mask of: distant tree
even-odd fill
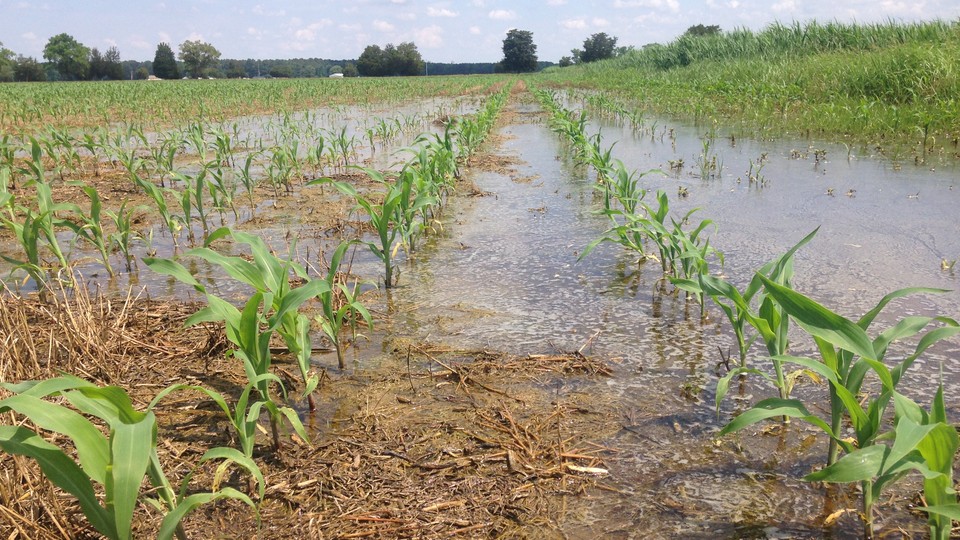
[[[367,46],[357,61],[356,68],[362,76],[411,76],[423,74],[424,62],[414,42],[404,42],[397,46],[388,43],[383,49],[376,45]]]
[[[15,78],[15,53],[11,50],[4,47],[3,46],[2,42],[0,42],[0,82],[12,82]]]
[[[247,76],[247,72],[245,68],[243,63],[238,60],[231,60],[227,62],[225,70],[225,74],[227,78],[243,78]]]
[[[571,56],[562,56],[558,63],[559,68],[560,67],[567,67],[573,64],[573,60]]]
[[[43,51],[43,57],[53,64],[61,80],[85,80],[89,72],[89,62],[90,50],[65,32],[50,38]]]
[[[284,64],[282,65],[278,65],[271,68],[269,73],[271,77],[280,78],[289,78],[293,76],[292,68],[288,65]]]
[[[153,63],[153,74],[157,77],[163,79],[178,79],[181,77],[172,48],[166,43],[162,42],[158,45]]]
[[[46,70],[42,64],[32,57],[26,57],[21,55],[17,57],[16,64],[14,68],[16,81],[27,82],[47,81]]]
[[[343,69],[341,66],[337,65],[333,65],[329,68],[328,73],[330,75],[338,73],[343,73]]]
[[[149,72],[146,67],[141,67],[136,70],[134,77],[138,80],[146,80],[149,76]]]
[[[684,35],[693,36],[708,36],[720,34],[721,30],[718,25],[712,25],[706,26],[702,24],[698,24],[689,27],[686,31]]]
[[[343,73],[345,77],[359,77],[359,72],[356,65],[351,62],[345,64],[343,69]]]
[[[187,40],[180,45],[178,58],[184,63],[186,72],[192,77],[198,77],[213,76],[212,72],[216,67],[221,54],[214,46],[208,43],[197,40],[193,41]]]
[[[617,38],[609,36],[605,33],[601,32],[592,35],[584,41],[582,50],[573,50],[572,52],[578,63],[587,63],[614,57],[616,52],[616,46]]]
[[[503,41],[503,48],[504,57],[500,64],[500,71],[513,73],[530,72],[536,71],[537,67],[536,45],[533,42],[533,32],[515,29],[511,29]]]
[[[123,68],[120,59],[120,55],[117,47],[111,47],[103,54],[96,48],[91,49],[89,63],[90,80],[121,80],[123,77]]]
[[[384,69],[383,65],[384,57],[382,49],[376,45],[368,45],[361,54],[357,61],[356,65],[359,72],[362,76],[382,76]]]

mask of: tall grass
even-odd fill
[[[705,37],[683,36],[666,45],[655,44],[608,61],[560,70],[548,75],[553,84],[585,86],[618,93],[642,109],[701,122],[721,118],[735,121],[743,132],[770,135],[828,136],[887,146],[916,146],[915,152],[925,156],[937,144],[942,148],[956,141],[956,127],[960,120],[960,24],[935,21],[915,24],[883,23],[870,25],[830,23],[774,24],[759,32],[741,29]]]

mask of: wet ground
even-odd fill
[[[713,406],[720,352],[734,346],[729,330],[716,307],[702,323],[698,307],[662,284],[656,263],[642,265],[615,246],[603,245],[580,262],[581,250],[608,227],[592,188],[593,172],[575,165],[533,101],[515,97],[482,163],[472,168],[468,179],[484,196],[452,196],[446,209],[443,230],[400,266],[399,286],[372,299],[379,327],[349,352],[350,373],[335,374],[333,355],[317,355],[317,365],[327,368],[346,386],[307,421],[324,434],[356,421],[356,410],[402,415],[413,413],[372,409],[361,384],[387,374],[439,370],[429,355],[414,355],[410,366],[392,345],[397,338],[461,350],[507,351],[519,356],[578,351],[612,366],[612,376],[526,377],[519,388],[495,385],[511,394],[537,391],[566,406],[574,403],[588,415],[576,424],[578,443],[605,449],[594,464],[606,471],[589,490],[562,496],[564,512],[551,511],[551,526],[571,538],[779,538],[856,536],[861,529],[853,511],[827,522],[837,511],[858,506],[856,490],[808,484],[798,479],[818,465],[826,454],[826,440],[799,422],[778,430],[764,425],[718,441],[714,436],[733,413],[774,392],[755,379],[734,390],[718,416]],[[701,206],[699,217],[714,219],[718,228],[712,243],[727,255],[723,274],[739,285],[749,280],[754,269],[783,252],[818,225],[821,233],[797,255],[795,287],[848,317],[859,317],[887,292],[910,285],[957,289],[957,273],[941,269],[941,260],[960,258],[960,178],[952,165],[899,163],[845,147],[807,142],[762,142],[733,139],[718,129],[704,157],[704,128],[649,121],[644,127],[600,122],[590,125],[630,168],[665,170],[644,176],[644,187],[666,190],[677,213]],[[956,340],[933,347],[914,367],[902,388],[921,403],[928,403],[942,369],[950,415],[960,416],[960,346]],[[313,204],[282,199],[261,205],[265,218],[242,224],[280,243],[292,235],[300,237],[299,250],[310,261],[333,240],[322,225],[290,218]],[[878,507],[881,531],[922,536],[926,523],[907,511],[918,484],[906,484]],[[887,311],[898,318],[910,314],[959,316],[960,292],[903,299]],[[144,268],[138,279],[156,297],[188,294],[185,289],[155,278]],[[368,254],[358,251],[351,271],[374,282],[382,271]],[[806,381],[795,392],[804,399],[825,401],[826,390]],[[720,171],[702,179],[696,162],[716,156]],[[380,394],[392,398],[407,381],[399,378]],[[799,341],[793,354],[809,353],[809,345]],[[455,397],[461,389],[457,385],[442,388]],[[515,412],[525,407],[503,397]],[[227,284],[217,291],[230,296]]]

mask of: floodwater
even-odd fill
[[[593,188],[593,172],[572,162],[568,150],[549,129],[537,104],[514,102],[514,121],[498,130],[503,142],[491,151],[510,158],[512,171],[471,171],[471,179],[487,196],[450,198],[442,233],[431,238],[410,260],[400,262],[399,286],[386,294],[397,313],[379,331],[467,348],[487,348],[519,354],[579,350],[608,360],[614,367],[614,377],[558,385],[558,396],[574,393],[604,395],[622,429],[595,442],[609,447],[607,489],[568,499],[569,521],[561,524],[570,537],[639,538],[777,538],[857,536],[861,527],[852,512],[825,527],[826,517],[857,504],[857,490],[807,484],[798,479],[820,464],[826,453],[826,440],[800,421],[762,435],[759,428],[716,441],[716,434],[735,411],[776,392],[755,377],[732,391],[718,415],[713,406],[720,352],[736,348],[721,311],[711,305],[707,322],[700,321],[699,308],[663,282],[656,262],[638,265],[634,256],[611,244],[602,245],[581,261],[578,255],[609,226]],[[697,161],[703,159],[705,128],[648,119],[645,127],[596,122],[590,126],[629,168],[665,171],[646,174],[640,183],[652,193],[661,188],[669,194],[675,216],[699,206],[695,220],[710,218],[718,225],[710,243],[725,253],[724,276],[742,287],[756,269],[820,226],[819,234],[796,257],[794,287],[849,318],[858,318],[886,294],[901,287],[924,286],[954,290],[940,295],[920,295],[894,302],[875,324],[881,329],[908,315],[960,317],[957,270],[942,270],[940,261],[960,258],[960,170],[952,164],[900,164],[847,147],[807,141],[755,141],[731,137],[720,128],[712,135],[707,159],[717,158],[719,173],[701,179]],[[933,346],[914,366],[901,385],[902,392],[927,406],[943,373],[949,416],[960,418],[960,343],[956,339]],[[922,536],[926,523],[905,510],[915,483],[907,485],[879,507],[879,530],[902,529]],[[300,252],[314,252],[329,240],[289,226],[260,232],[279,244],[291,232],[300,237]],[[145,267],[138,277],[153,296],[189,295],[189,288],[152,275]],[[368,253],[358,252],[352,272],[373,280],[383,271]],[[803,381],[794,391],[799,398],[826,406],[826,389]],[[379,352],[375,342],[351,350],[373,365]],[[812,354],[812,346],[797,335],[791,353]],[[364,111],[339,111],[330,120],[353,120]],[[894,345],[887,357],[901,358],[911,344]],[[244,132],[262,130],[255,122],[242,122]],[[376,166],[392,152],[381,150],[381,157],[367,156]],[[229,286],[220,282],[216,293],[229,296]],[[474,107],[463,104],[451,107],[456,114]],[[751,352],[756,362],[761,354],[756,345]]]
[[[534,104],[519,105],[515,122],[499,131],[505,139],[497,152],[519,161],[509,174],[479,172],[471,179],[489,196],[451,202],[446,233],[405,266],[392,301],[417,307],[393,322],[396,332],[467,348],[484,347],[524,354],[583,349],[615,363],[614,378],[556,390],[615,396],[622,431],[600,443],[614,448],[607,491],[568,501],[572,518],[564,526],[571,537],[776,538],[857,536],[861,526],[850,512],[828,527],[822,524],[831,513],[858,505],[857,490],[806,484],[799,479],[824,460],[827,440],[799,421],[777,434],[755,435],[760,427],[716,442],[716,433],[736,409],[776,393],[758,379],[749,380],[725,402],[718,418],[713,405],[719,349],[736,349],[722,313],[712,306],[708,322],[700,322],[698,307],[661,283],[658,263],[641,264],[617,246],[603,245],[579,262],[580,251],[608,227],[592,188],[593,173],[575,165]],[[714,178],[700,178],[696,163],[703,151],[702,132],[694,127],[665,123],[639,134],[630,126],[592,124],[589,133],[601,129],[605,147],[615,143],[614,155],[639,171],[660,168],[667,174],[647,173],[641,182],[648,190],[666,189],[676,216],[700,206],[696,220],[710,218],[718,225],[712,244],[725,253],[724,275],[741,287],[763,263],[781,254],[818,226],[819,234],[796,256],[794,287],[847,317],[858,318],[889,292],[909,285],[957,289],[957,274],[941,269],[941,260],[960,257],[960,186],[956,168],[932,169],[849,152],[845,147],[805,142],[732,140],[717,132],[712,147],[723,169]],[[960,407],[960,342],[953,340],[934,347],[916,363],[900,388],[919,402],[928,406],[942,371],[950,414],[957,417]],[[960,292],[922,295],[894,302],[874,325],[881,329],[908,315],[959,315]],[[908,491],[918,484],[907,484],[880,512],[880,530],[900,528],[923,535],[925,522],[906,513]],[[826,389],[806,381],[794,390],[795,396],[826,406]],[[763,155],[762,182],[749,182],[750,165]],[[812,354],[812,346],[797,335],[792,354]],[[905,345],[893,348],[887,358],[903,358]],[[679,172],[670,169],[670,161],[687,163]],[[826,150],[825,158],[815,159],[815,150]],[[681,185],[689,195],[678,197]],[[755,345],[752,358],[762,356]]]

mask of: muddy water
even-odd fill
[[[564,526],[572,537],[732,537],[745,538],[848,537],[861,531],[853,513],[844,514],[830,527],[822,525],[829,514],[858,505],[855,490],[808,485],[798,479],[823,460],[827,441],[799,422],[777,433],[759,434],[757,429],[717,442],[714,436],[733,411],[774,392],[757,380],[748,381],[725,403],[719,420],[712,406],[719,350],[734,347],[721,313],[714,308],[710,322],[700,323],[698,308],[658,284],[659,270],[654,264],[642,265],[615,246],[602,246],[580,262],[579,252],[607,227],[591,187],[592,174],[572,163],[533,105],[520,105],[515,121],[499,132],[505,139],[497,152],[517,161],[509,173],[478,172],[472,179],[489,196],[452,202],[447,232],[407,266],[392,300],[417,307],[394,320],[397,331],[458,346],[482,347],[532,353],[579,349],[608,358],[616,364],[616,375],[609,380],[557,389],[558,394],[581,392],[615,397],[622,430],[596,441],[611,447],[609,490],[569,500],[570,520]],[[633,168],[669,170],[669,161],[685,160],[682,170],[644,176],[646,188],[667,190],[678,214],[696,206],[719,225],[713,243],[726,254],[725,276],[742,285],[756,269],[819,226],[821,232],[797,257],[795,287],[849,317],[859,317],[889,291],[910,285],[957,289],[957,275],[941,270],[940,259],[960,257],[960,226],[955,216],[960,199],[957,171],[897,164],[835,146],[808,143],[732,141],[718,132],[713,146],[722,170],[716,178],[699,178],[696,162],[704,147],[699,129],[671,124],[639,135],[629,126],[599,125],[606,145],[616,143],[614,154]],[[960,344],[955,340],[932,349],[903,383],[906,394],[928,404],[942,368],[952,415],[960,414]],[[915,297],[895,303],[880,325],[909,314],[959,316],[960,295],[951,293]],[[924,523],[905,511],[911,484],[880,510],[881,526],[923,533]],[[803,382],[794,394],[826,404],[825,389]],[[765,153],[762,184],[748,181],[749,164]],[[794,354],[810,353],[810,345],[797,338]],[[826,150],[826,159],[815,160],[814,150]],[[681,185],[690,193],[684,200],[676,195]]]

